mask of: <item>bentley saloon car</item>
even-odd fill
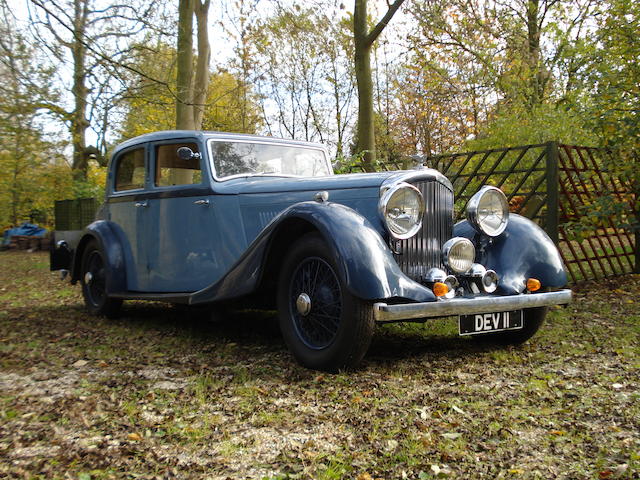
[[[454,196],[450,181],[433,169],[335,175],[327,151],[318,144],[255,136],[197,131],[163,131],[140,136],[120,144],[114,151],[109,166],[104,204],[84,231],[57,231],[51,257],[51,269],[68,272],[73,283],[80,282],[87,310],[96,315],[116,316],[123,300],[138,299],[211,306],[232,300],[267,300],[277,310],[281,332],[290,351],[302,366],[330,371],[357,366],[367,351],[376,323],[425,320],[457,315],[460,334],[502,344],[519,344],[530,338],[541,326],[549,306],[571,302],[564,267],[556,247],[542,229],[524,217],[509,213],[506,197],[500,189],[485,185],[469,201],[464,222],[453,223]]]

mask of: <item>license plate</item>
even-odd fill
[[[459,331],[460,335],[470,335],[488,333],[509,330],[523,329],[522,310],[515,311],[465,315],[459,316]]]

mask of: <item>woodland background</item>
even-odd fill
[[[640,3],[630,0],[417,0],[336,2],[332,0],[299,1],[237,0],[134,0],[126,4],[97,0],[0,0],[0,227],[31,220],[49,226],[53,223],[53,202],[60,199],[102,196],[107,155],[116,143],[146,132],[179,127],[261,134],[323,142],[343,167],[362,159],[372,171],[380,161],[404,157],[555,141],[617,150],[616,164],[603,166],[637,178],[640,96]],[[369,93],[371,118],[363,116]],[[376,144],[366,143],[369,133]]]

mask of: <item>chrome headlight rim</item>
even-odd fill
[[[378,207],[379,214],[386,229],[390,236],[396,240],[405,240],[411,238],[419,232],[422,227],[422,223],[425,209],[424,199],[419,189],[413,185],[406,182],[400,182],[391,186],[384,191],[381,196]],[[399,191],[403,189],[408,189],[414,193],[417,197],[419,205],[419,216],[418,220],[414,226],[404,234],[396,232],[391,228],[387,220],[386,213],[387,206],[392,197]]]
[[[493,293],[498,289],[499,278],[497,274],[494,270],[490,269],[486,271],[481,280],[482,286],[486,293]]]
[[[462,274],[468,271],[474,263],[475,257],[475,247],[471,241],[464,237],[454,237],[445,242],[442,248],[442,256],[443,262],[448,269],[458,274]],[[460,267],[457,267],[455,262],[451,262],[450,254],[454,248],[460,246],[458,245],[463,244],[469,248],[472,254],[464,261],[467,262]]]
[[[509,208],[506,196],[499,188],[493,186],[485,185],[470,199],[466,210],[468,222],[472,225],[475,230],[482,234],[492,237],[496,237],[502,234],[508,225],[509,215]],[[492,230],[488,230],[483,226],[479,216],[479,206],[481,201],[485,195],[495,195],[497,194],[502,207],[502,217],[500,226],[496,229]]]

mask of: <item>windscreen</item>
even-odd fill
[[[331,174],[328,163],[322,150],[303,146],[223,141],[212,141],[210,143],[211,154],[215,168],[216,177],[220,179],[235,175],[252,175],[295,176],[311,177],[329,175]]]

